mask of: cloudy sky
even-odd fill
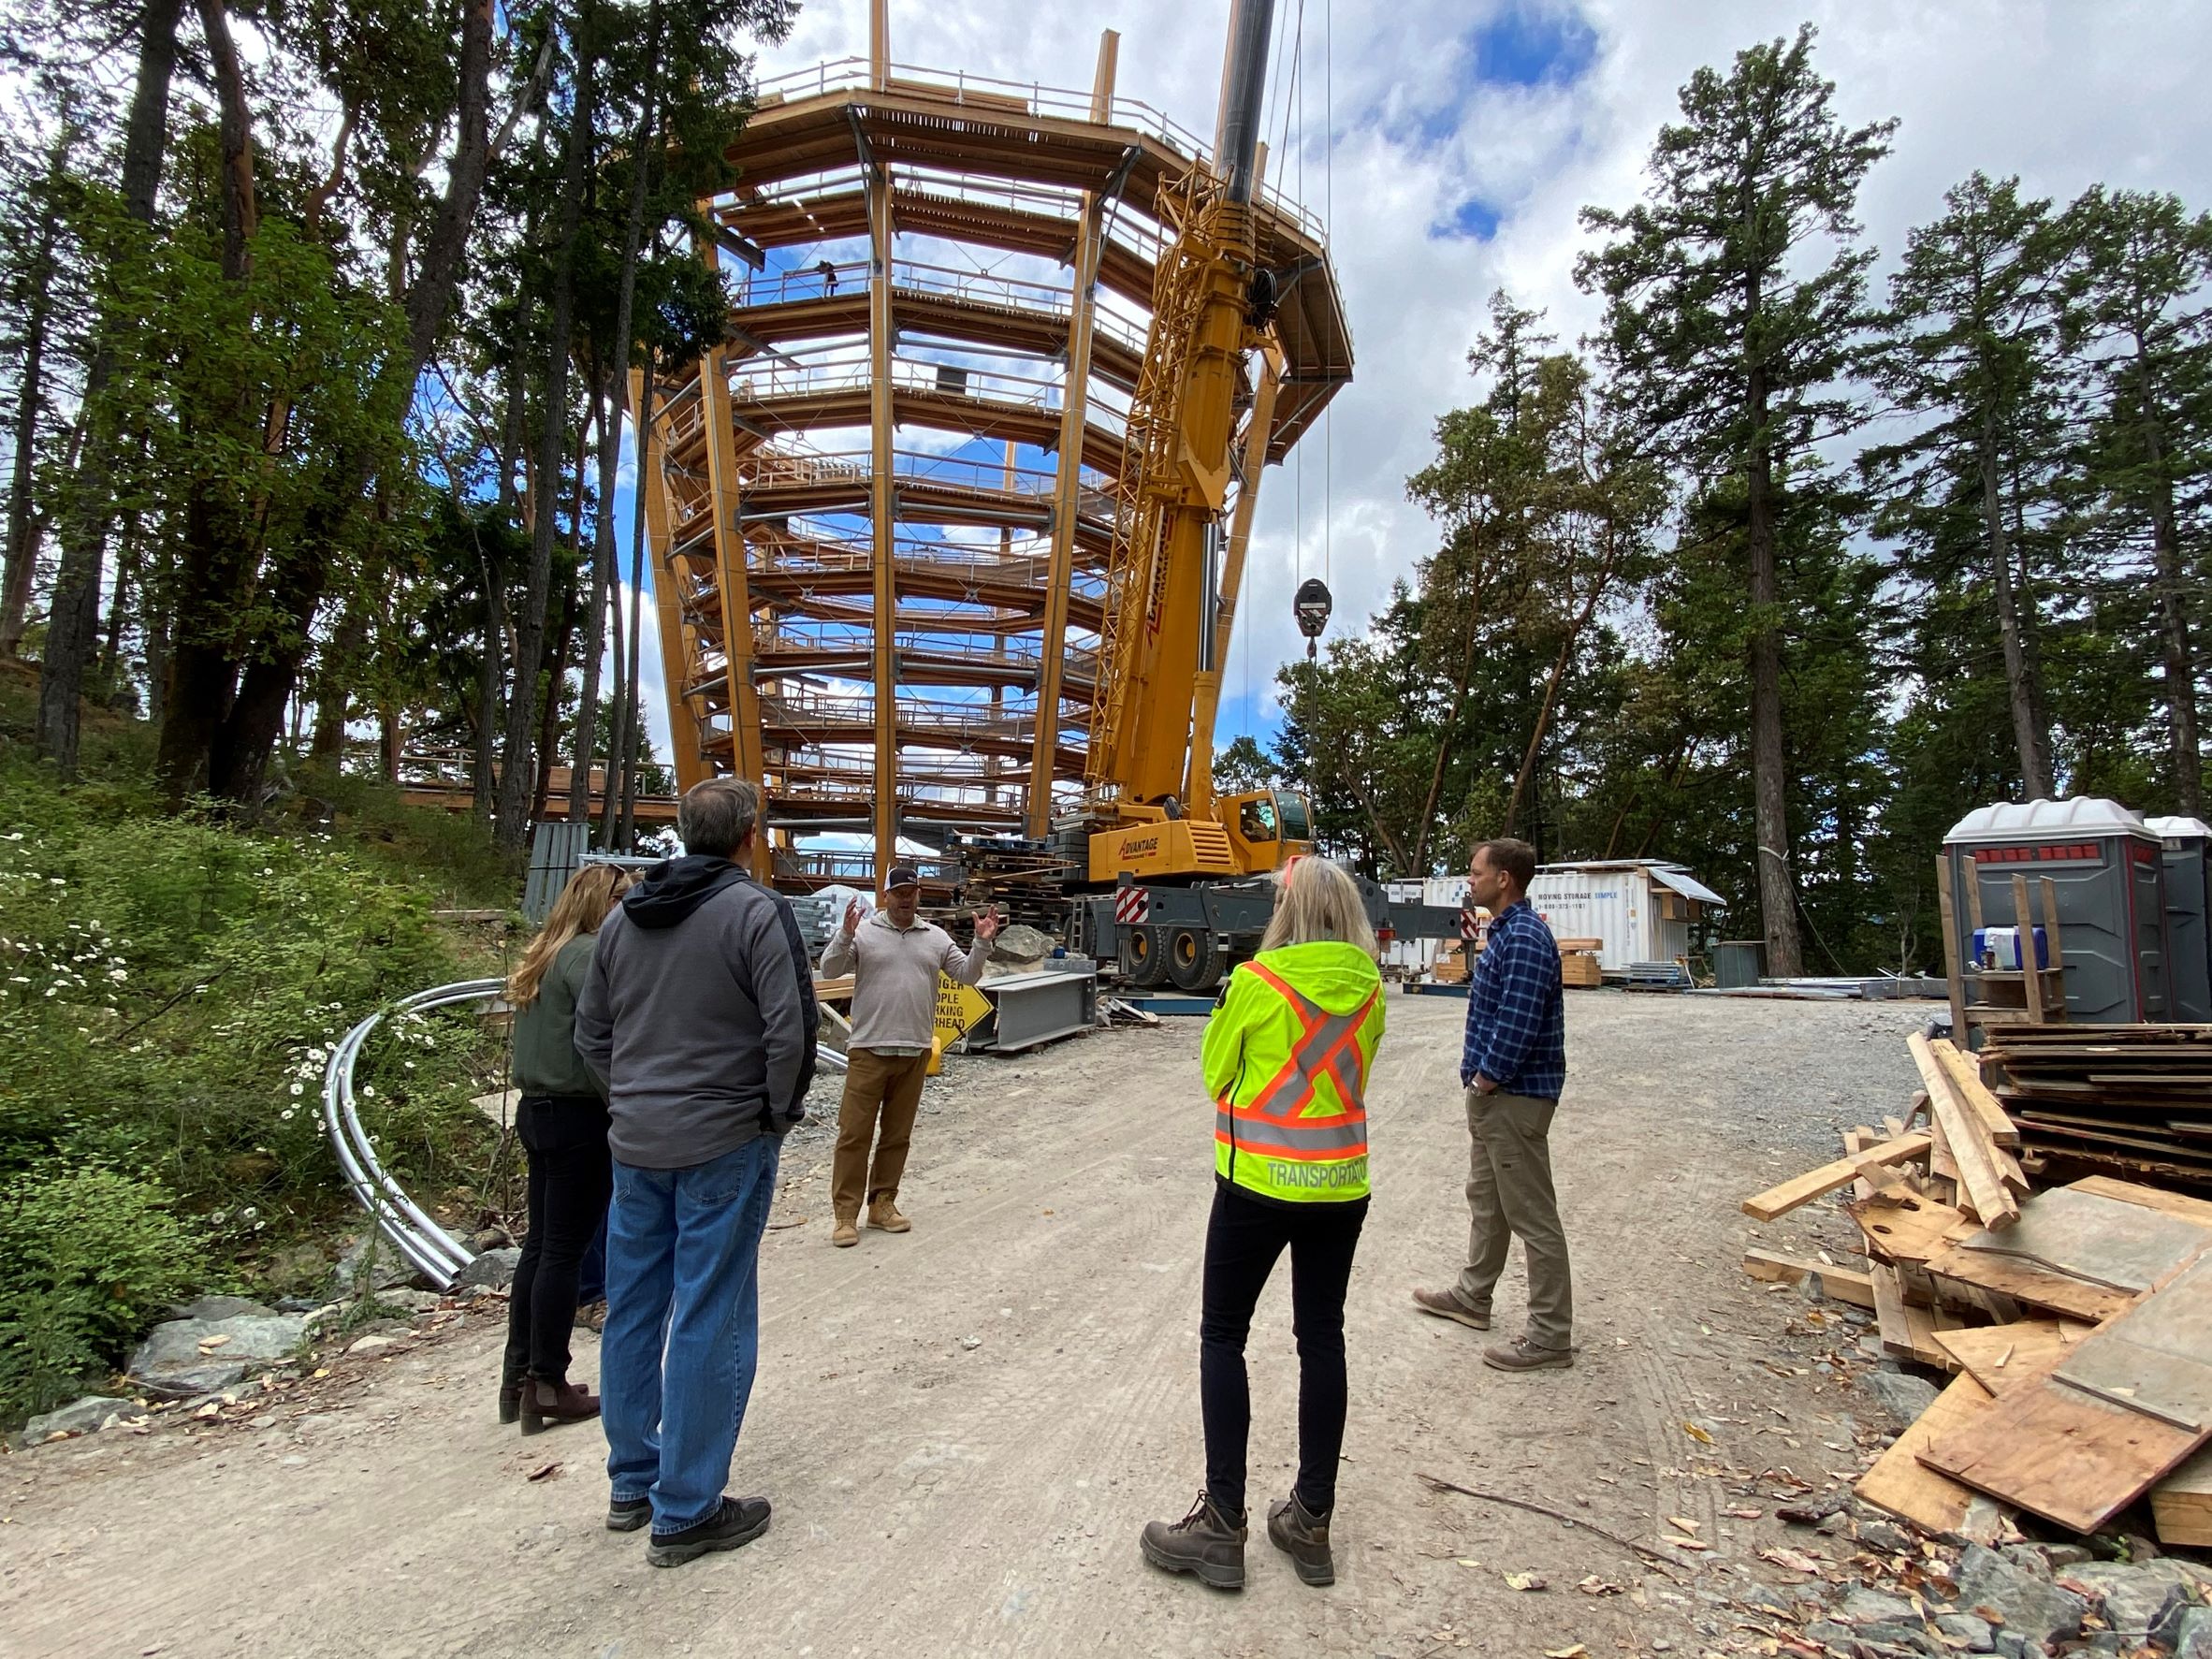
[[[1404,499],[1404,479],[1427,459],[1433,419],[1469,394],[1464,357],[1491,292],[1503,284],[1569,340],[1594,324],[1596,308],[1572,285],[1579,206],[1632,201],[1656,127],[1675,115],[1677,89],[1695,69],[1811,20],[1821,31],[1816,58],[1847,123],[1900,117],[1894,153],[1871,175],[1860,213],[1887,267],[1911,226],[1934,215],[1944,189],[1978,167],[2063,199],[2093,182],[2176,191],[2194,208],[2212,206],[2212,106],[2202,79],[2212,53],[2212,6],[2106,0],[1874,0],[1780,6],[1747,0],[1278,0],[1276,31],[1301,44],[1296,96],[1285,96],[1286,66],[1267,118],[1276,182],[1327,216],[1357,348],[1356,381],[1289,462],[1268,473],[1224,702],[1222,735],[1268,727],[1274,666],[1300,650],[1288,600],[1301,576],[1325,573],[1337,595],[1337,627],[1356,627],[1433,543],[1428,521]],[[1094,6],[1010,0],[891,0],[892,55],[897,64],[1087,89],[1101,27],[1121,32],[1118,93],[1156,105],[1191,131],[1211,136],[1229,0],[1102,0]],[[789,43],[763,53],[762,75],[867,51],[867,0],[808,0]]]

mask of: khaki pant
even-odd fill
[[[895,1198],[902,1177],[929,1060],[927,1053],[910,1056],[884,1055],[858,1048],[851,1050],[838,1119],[838,1136],[834,1156],[832,1199],[836,1217],[856,1219],[865,1201]],[[870,1167],[870,1142],[874,1142],[873,1163]]]
[[[1472,1152],[1466,1191],[1471,1218],[1468,1261],[1455,1288],[1456,1297],[1472,1312],[1487,1316],[1514,1236],[1522,1240],[1528,1280],[1527,1340],[1535,1346],[1562,1349],[1571,1347],[1572,1301],[1569,1261],[1552,1179],[1548,1137],[1557,1101],[1500,1092],[1484,1096],[1470,1088],[1465,1095]]]

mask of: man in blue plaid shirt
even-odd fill
[[[1472,977],[1461,1069],[1472,1146],[1466,1192],[1472,1218],[1468,1259],[1455,1286],[1442,1290],[1415,1289],[1414,1300],[1422,1310],[1486,1332],[1491,1327],[1492,1297],[1515,1234],[1522,1240],[1528,1277],[1527,1324],[1521,1336],[1484,1349],[1485,1363],[1510,1372],[1572,1365],[1571,1276],[1552,1178],[1548,1136],[1565,1076],[1564,1003],[1560,957],[1553,935],[1524,897],[1537,865],[1534,848],[1519,839],[1482,842],[1475,851],[1470,881],[1473,901],[1492,914],[1486,943]]]

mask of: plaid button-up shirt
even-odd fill
[[[1563,1092],[1565,1071],[1562,968],[1556,942],[1547,924],[1522,898],[1491,922],[1487,943],[1477,961],[1471,984],[1461,1069],[1462,1084],[1471,1086],[1477,1074],[1488,1077],[1505,1092],[1556,1100]]]

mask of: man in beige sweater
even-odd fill
[[[843,1248],[859,1243],[858,1220],[865,1198],[870,1225],[895,1234],[910,1230],[910,1223],[895,1205],[932,1047],[939,972],[970,986],[978,982],[1000,925],[994,907],[976,916],[974,946],[963,953],[942,928],[918,919],[919,876],[913,867],[899,865],[889,871],[880,909],[864,918],[863,901],[853,899],[822,960],[824,978],[852,973],[851,1028],[833,1170],[833,1244]]]

